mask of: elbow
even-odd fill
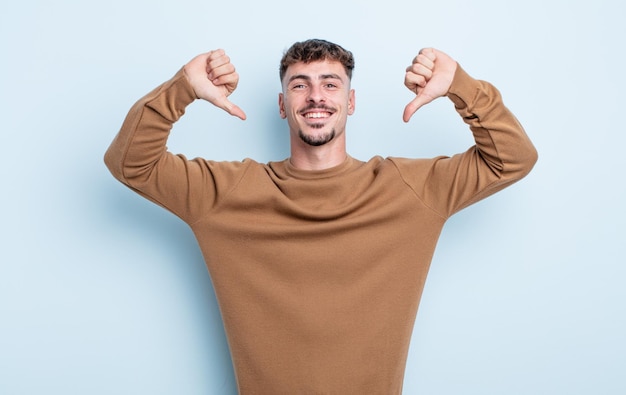
[[[527,145],[520,147],[516,152],[515,159],[509,162],[508,166],[505,166],[505,172],[511,175],[515,180],[519,180],[525,177],[531,172],[538,160],[538,153],[535,147],[529,141]]]
[[[525,152],[523,163],[524,172],[524,176],[530,173],[530,172],[534,167],[538,160],[538,152],[532,143],[529,142]]]
[[[118,180],[125,183],[124,177],[122,153],[115,149],[113,143],[107,150],[104,155],[103,159],[105,165],[113,176]]]
[[[529,165],[529,173],[534,166],[537,162],[539,157],[538,154],[538,152],[535,147],[531,145],[531,147],[528,161]]]

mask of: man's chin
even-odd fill
[[[305,134],[301,129],[299,132],[299,136],[302,141],[311,146],[321,146],[326,144],[333,140],[335,136],[335,130],[333,129],[329,132],[322,132],[315,134]]]

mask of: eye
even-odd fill
[[[305,89],[306,87],[306,85],[302,83],[296,83],[291,86],[292,91],[293,90],[298,90]]]

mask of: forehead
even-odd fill
[[[283,82],[287,82],[295,77],[305,77],[309,79],[314,79],[327,78],[332,75],[337,76],[344,82],[349,79],[342,64],[338,61],[328,60],[323,60],[321,61],[315,61],[306,63],[302,62],[298,62],[291,65],[287,68]]]

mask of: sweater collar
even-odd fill
[[[293,166],[289,159],[286,159],[282,162],[286,173],[290,176],[297,179],[308,180],[330,178],[340,175],[350,170],[356,161],[350,156],[348,155],[342,163],[336,166],[321,170],[305,170],[299,169]]]

